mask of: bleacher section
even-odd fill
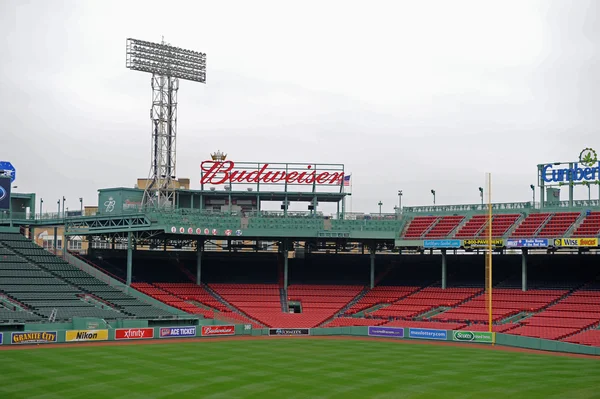
[[[499,238],[503,237],[522,215],[520,214],[499,214],[497,215],[493,215],[492,222],[492,238]],[[487,237],[488,233],[488,225],[479,233],[478,237]]]
[[[516,238],[525,238],[534,237],[537,233],[541,226],[551,217],[551,213],[532,213],[527,216],[516,228],[511,235],[511,237]]]
[[[421,238],[424,233],[431,228],[438,219],[438,217],[434,216],[417,216],[412,219],[406,229],[403,236],[406,239],[417,239]]]
[[[576,228],[571,237],[595,237],[600,236],[600,211],[595,211],[594,212],[590,212],[585,217],[581,224]]]
[[[521,213],[501,214],[494,214],[492,221],[492,237],[497,238],[505,237],[517,222],[516,229],[510,234],[511,238],[530,238],[534,237],[547,238],[553,238],[568,237],[567,233],[580,218],[581,212],[558,212],[556,213],[532,213],[524,217]],[[484,214],[477,214],[466,219],[462,215],[444,216],[415,216],[408,224],[402,238],[409,240],[454,238],[458,239],[479,238],[487,237],[488,216]],[[600,212],[591,212],[573,232],[572,237],[595,237],[600,235]]]
[[[360,286],[331,286],[297,285],[288,287],[288,302],[299,302],[302,309],[301,313],[282,313],[278,286],[273,284],[256,285],[224,284],[210,284],[211,288],[232,305],[251,317],[270,327],[287,328],[316,327],[331,317],[358,294],[364,288]]]
[[[151,318],[169,316],[173,314],[143,302],[91,276],[41,248],[19,234],[0,233],[0,247],[2,251],[0,258],[0,294],[24,304],[31,312],[43,319],[47,319],[55,308],[57,311],[56,320],[68,320],[75,316],[96,317],[110,320],[137,317]]]
[[[537,237],[547,238],[550,237],[563,237],[566,233],[576,221],[581,214],[578,212],[565,212],[563,213],[557,213],[552,215],[550,219],[545,226],[541,229],[537,235]]]
[[[464,216],[442,216],[437,222],[426,234],[425,232],[424,238],[431,239],[440,238],[444,238],[450,235],[450,233],[456,229],[460,223],[464,220]]]

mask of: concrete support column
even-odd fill
[[[126,282],[127,286],[131,286],[132,276],[132,233],[128,231],[128,235],[127,256],[127,275]]]
[[[527,250],[523,248],[522,253],[522,291],[527,291]]]
[[[201,240],[197,240],[197,262],[196,279],[196,283],[197,285],[201,285],[201,273],[202,265],[203,245],[203,241]]]
[[[287,292],[288,286],[288,253],[287,242],[284,240],[282,243],[283,256],[284,262],[284,288]]]
[[[446,289],[447,287],[447,264],[446,251],[447,250],[443,249],[441,250],[442,256],[442,289]]]
[[[53,242],[54,252],[55,256],[57,253],[57,243],[58,239],[57,234],[57,228],[55,225],[54,230],[54,238]]]
[[[375,261],[376,249],[374,245],[371,249],[370,254],[370,288],[373,289],[375,285]]]

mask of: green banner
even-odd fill
[[[493,343],[493,334],[495,333],[489,332],[482,332],[460,331],[453,331],[453,340],[456,341],[466,342],[489,343]]]

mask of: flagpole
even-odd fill
[[[352,213],[352,209],[353,193],[353,181],[351,173],[350,175],[350,208],[350,213]]]

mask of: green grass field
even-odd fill
[[[545,355],[494,351],[476,348],[350,340],[286,339],[240,341],[239,340],[169,344],[37,349],[0,352],[0,398],[87,398],[262,398],[518,398],[600,398],[600,360],[571,358]]]

